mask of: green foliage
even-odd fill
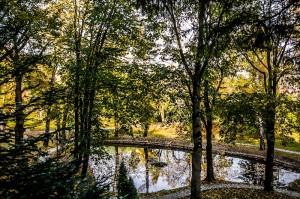
[[[137,191],[134,185],[133,179],[132,178],[127,176],[128,174],[127,169],[124,163],[124,161],[122,161],[120,165],[117,181],[117,185],[118,195],[119,198],[130,199],[136,199],[138,198]]]
[[[224,99],[217,104],[218,109],[222,108],[222,112],[219,112],[219,117],[221,120],[221,137],[223,137],[225,142],[234,142],[238,138],[243,139],[243,135],[254,135],[254,137],[258,137],[259,128],[258,119],[258,115],[266,115],[264,95],[256,93],[232,93]],[[265,121],[261,121],[263,126],[265,125]]]
[[[1,171],[0,176],[0,197],[3,198],[83,198],[91,193],[98,197],[105,198],[107,194],[106,181],[101,181],[92,186],[93,182],[92,180],[82,181],[75,166],[74,162],[70,156],[64,154],[70,154],[70,149],[67,145],[59,146],[60,149],[54,153],[46,152],[41,151],[37,144],[44,139],[44,135],[24,140],[24,144],[20,147],[16,148],[13,146],[5,146],[4,143],[8,143],[9,135],[0,134],[0,159],[1,157],[0,167]]]

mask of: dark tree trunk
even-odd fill
[[[46,123],[45,132],[45,136],[43,144],[44,147],[48,147],[49,143],[50,131],[50,121],[51,123],[50,116],[50,112],[51,114],[50,106],[47,110],[46,117]]]
[[[56,129],[57,133],[56,131],[57,135],[59,135],[60,138],[61,136],[61,120],[60,113],[59,113],[56,118]],[[58,142],[58,139],[57,140]]]
[[[78,154],[79,140],[79,74],[80,60],[79,62],[80,57],[79,53],[76,53],[77,64],[76,65],[75,83],[74,94],[75,92],[74,101],[74,138],[74,158],[77,159],[78,163],[80,161],[79,158]]]
[[[267,144],[267,155],[265,169],[265,173],[264,190],[267,191],[272,191],[274,190],[273,183],[273,170],[274,162],[273,164],[274,159],[274,155],[275,137],[274,131],[275,127],[275,111],[276,107],[275,106],[275,102],[269,102],[269,104],[267,106],[266,128]]]
[[[207,166],[207,170],[206,181],[210,182],[214,180],[213,160],[212,147],[212,130],[213,126],[212,115],[212,111],[210,103],[208,89],[209,89],[207,80],[205,80],[204,87],[204,101],[206,116],[205,128],[206,130],[206,154]]]
[[[114,126],[115,128],[114,133],[114,137],[118,137],[119,135],[119,125],[118,116],[118,112],[116,103],[117,103],[115,99],[114,102]],[[117,99],[117,94],[116,97]]]
[[[201,122],[201,118],[200,97],[200,77],[199,79],[195,78],[193,82],[192,111],[192,125],[193,141],[194,147],[193,145],[192,158],[192,168],[191,189],[191,199],[198,199],[202,198],[201,195],[201,171],[202,149],[202,145]]]
[[[84,145],[83,143],[84,149],[83,160],[82,173],[82,177],[85,177],[87,173],[89,159],[90,149],[90,145],[92,126],[92,121],[94,105],[95,94],[96,78],[92,79],[91,77],[92,77],[90,73],[88,72],[86,77],[87,77],[85,84],[84,107],[83,106],[84,113],[83,111],[84,121],[84,133],[83,137]],[[96,68],[91,68],[91,72],[92,70]]]
[[[68,106],[65,106],[64,108],[62,122],[62,130],[61,128],[62,134],[62,140],[63,140],[65,141],[67,137],[66,136],[66,130],[68,114]]]
[[[149,124],[147,122],[145,125],[144,123],[144,128],[143,137],[147,137],[148,135],[149,128]]]
[[[17,74],[15,78],[16,87],[15,88],[15,100],[16,108],[15,117],[16,121],[15,128],[15,142],[16,146],[22,146],[23,142],[23,135],[25,130],[24,127],[24,122],[25,116],[23,111],[22,98],[22,75],[18,74]]]
[[[146,148],[144,148],[145,160],[145,164],[146,172],[145,176],[146,180],[145,178],[146,184],[146,194],[150,193],[149,192],[149,168],[148,164],[149,166],[148,153],[148,149]]]
[[[214,175],[213,162],[212,145],[212,121],[210,118],[208,121],[207,119],[206,130],[206,142],[207,140],[206,149],[206,154],[207,166],[207,170],[206,181],[211,182],[215,180]]]
[[[118,186],[116,186],[117,185],[117,181],[118,177],[119,169],[118,170],[120,163],[120,156],[118,148],[118,146],[115,146],[115,174],[114,179],[115,177],[114,183],[115,181],[115,187],[114,185],[113,188],[114,189]],[[119,196],[119,191],[117,189],[118,193]],[[112,190],[115,192],[116,190]]]
[[[50,117],[51,111],[51,107],[53,103],[53,93],[55,78],[57,67],[56,65],[53,71],[50,82],[50,94],[48,99],[49,103],[49,105],[47,109],[46,119],[45,136],[43,145],[46,147],[48,146],[50,137],[50,124],[51,120]]]
[[[81,41],[82,33],[79,26],[81,26],[77,23],[78,19],[78,12],[79,12],[77,4],[75,0],[74,9],[74,17],[73,22],[75,31],[74,36],[75,45],[76,63],[75,67],[74,94],[74,157],[77,163],[75,164],[78,168],[81,163],[81,159],[79,156],[79,139],[80,141],[79,135],[80,131],[79,127],[80,123],[79,118],[80,104],[80,91],[79,87],[80,79],[80,69],[82,64],[81,59]]]

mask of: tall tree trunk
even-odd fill
[[[274,190],[273,183],[273,170],[274,162],[273,164],[274,159],[274,155],[275,137],[275,132],[274,134],[275,126],[275,111],[276,107],[275,102],[271,100],[272,101],[268,103],[267,108],[266,128],[267,144],[267,155],[265,169],[265,173],[264,190],[267,191],[272,191]]]
[[[204,31],[205,27],[204,25],[206,8],[208,1],[199,0],[196,4],[198,11],[197,15],[198,25],[197,30],[198,28],[197,45],[197,50],[195,60],[194,70],[191,70],[190,66],[187,61],[184,52],[181,42],[181,38],[176,19],[174,11],[173,3],[165,4],[170,15],[173,28],[175,35],[180,56],[182,63],[185,69],[192,81],[192,92],[190,92],[190,95],[192,103],[192,123],[193,145],[194,143],[192,154],[192,167],[191,190],[191,199],[198,199],[202,198],[201,191],[201,171],[202,149],[201,119],[200,97],[201,81],[200,83],[203,73],[207,66],[207,59],[201,66],[201,63],[205,57],[204,50],[205,46],[204,41]]]
[[[200,97],[200,79],[194,78],[193,82],[193,86],[192,107],[192,125],[193,141],[194,147],[193,145],[192,158],[192,168],[191,189],[191,199],[198,199],[202,198],[201,193],[201,171],[202,149],[202,145],[201,122],[201,118]]]
[[[75,49],[76,59],[75,72],[74,99],[74,157],[77,163],[75,164],[78,168],[81,163],[81,159],[79,156],[79,139],[80,141],[79,134],[79,117],[80,105],[79,107],[80,99],[80,93],[79,86],[80,78],[81,58],[81,49],[82,27],[80,27],[78,16],[79,9],[78,8],[77,1],[74,1],[74,15],[73,24],[75,32],[74,33]]]
[[[259,129],[260,145],[260,150],[265,150],[264,134],[264,128],[262,119],[261,114],[260,112],[257,117],[258,117],[258,125]]]
[[[16,87],[15,88],[15,100],[16,108],[15,117],[16,121],[15,128],[15,142],[16,146],[22,146],[23,142],[23,135],[25,130],[24,128],[24,124],[25,116],[23,111],[22,98],[22,78],[23,78],[21,74],[17,74],[15,78]]]
[[[206,130],[206,154],[207,166],[207,170],[206,181],[210,182],[214,180],[213,160],[212,147],[212,126],[213,128],[212,114],[211,105],[210,105],[208,89],[209,89],[207,80],[205,80],[204,85],[204,101],[206,116],[205,128]]]
[[[264,190],[267,191],[272,191],[274,190],[273,183],[273,174],[274,158],[275,136],[275,125],[276,107],[276,103],[277,81],[277,76],[278,68],[274,65],[272,65],[271,60],[271,49],[270,47],[267,51],[267,57],[266,55],[267,60],[268,72],[268,81],[266,89],[267,96],[266,115],[265,121],[266,125],[267,149],[267,155],[265,169],[265,173]],[[270,42],[269,40],[267,46],[271,46]]]
[[[84,134],[83,138],[84,144],[83,164],[82,169],[82,177],[85,177],[87,173],[89,159],[90,149],[90,145],[92,126],[92,120],[94,105],[95,94],[96,78],[92,79],[91,80],[91,75],[88,71],[86,81],[85,90],[84,111],[83,113],[84,117]],[[96,72],[94,67],[92,67],[91,70]]]
[[[46,119],[45,136],[43,145],[46,147],[47,147],[49,143],[50,133],[50,124],[51,120],[50,117],[51,111],[51,107],[53,103],[52,100],[53,102],[53,93],[55,78],[57,67],[56,65],[54,69],[52,72],[52,74],[50,82],[50,93],[48,101],[49,99],[49,105],[47,109]]]

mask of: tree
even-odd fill
[[[0,59],[5,61],[9,67],[6,74],[1,74],[7,78],[2,81],[7,82],[10,78],[14,78],[15,88],[15,110],[14,114],[15,120],[15,142],[16,146],[22,146],[24,130],[24,122],[27,114],[25,113],[27,106],[23,104],[23,95],[27,90],[35,88],[39,86],[39,83],[35,85],[29,85],[26,89],[24,86],[24,81],[29,74],[38,70],[38,64],[43,63],[44,55],[47,48],[55,36],[55,30],[51,35],[51,31],[58,27],[58,23],[54,21],[52,17],[55,17],[55,13],[48,14],[40,5],[41,1],[34,1],[21,2],[13,1],[5,1],[3,5],[3,17],[0,23],[7,28],[4,35],[7,37],[1,39],[1,51],[3,51],[3,55]]]
[[[71,85],[74,111],[74,156],[78,163],[78,167],[82,164],[82,177],[86,175],[88,164],[89,153],[91,146],[91,138],[97,133],[100,137],[101,116],[105,111],[105,106],[104,95],[114,88],[118,86],[117,82],[113,82],[113,80],[121,80],[123,74],[118,72],[123,70],[124,66],[127,62],[126,59],[122,59],[129,51],[132,42],[136,34],[137,24],[136,15],[133,11],[131,3],[126,1],[118,2],[96,1],[89,1],[73,0],[75,1],[65,3],[65,9],[69,9],[64,19],[65,24],[64,28],[65,32],[66,50],[70,56],[68,59],[68,63],[65,67],[68,73],[66,76],[68,84]],[[116,103],[123,103],[117,100]],[[129,22],[129,25],[124,22]]]
[[[193,139],[192,168],[191,191],[191,198],[201,198],[200,186],[201,184],[201,169],[202,145],[201,122],[201,91],[203,88],[200,83],[204,80],[204,75],[207,69],[212,67],[211,62],[220,49],[224,49],[219,47],[226,44],[221,41],[232,29],[244,20],[240,13],[246,10],[242,8],[248,3],[246,2],[242,4],[240,2],[224,1],[210,2],[212,1],[200,1],[196,2],[186,1],[175,2],[171,1],[138,1],[142,7],[152,15],[158,11],[164,19],[167,19],[166,26],[169,31],[165,37],[168,42],[168,47],[171,47],[166,51],[172,56],[173,60],[177,62],[184,68],[185,72],[186,85],[192,106],[192,131]],[[236,19],[242,18],[239,22]],[[175,37],[175,45],[173,42]],[[162,21],[162,18],[157,19]]]
[[[212,146],[213,120],[215,112],[216,104],[217,99],[218,101],[219,95],[219,91],[223,80],[226,74],[225,74],[229,67],[229,60],[226,60],[227,55],[223,52],[220,57],[216,57],[215,61],[211,63],[214,64],[218,67],[214,67],[213,70],[207,70],[203,81],[202,104],[203,108],[202,109],[201,118],[205,128],[206,134],[206,162],[207,160],[206,176],[205,180],[209,182],[213,181],[215,179],[214,176],[213,163]]]
[[[279,86],[285,76],[297,76],[298,71],[296,67],[297,53],[297,35],[299,35],[298,31],[296,27],[299,26],[299,21],[297,21],[298,13],[293,11],[300,5],[293,1],[283,1],[279,2],[275,1],[263,1],[259,3],[259,9],[257,19],[250,25],[245,26],[241,32],[244,38],[240,46],[242,56],[245,58],[251,67],[258,71],[263,78],[264,90],[264,95],[265,109],[262,116],[266,126],[267,148],[268,146],[265,171],[265,176],[264,191],[273,191],[273,166],[275,138],[276,109],[280,100],[279,99],[280,94]],[[250,55],[252,55],[256,58],[253,60]]]
[[[124,161],[122,161],[120,165],[118,177],[117,182],[118,197],[129,199],[134,199],[138,198],[137,193],[137,191],[134,185],[133,180],[130,176],[128,179],[127,169],[124,163]]]

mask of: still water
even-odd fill
[[[110,146],[105,148],[109,155],[105,158],[101,158],[97,155],[92,155],[90,158],[90,167],[96,179],[100,181],[103,176],[109,176],[107,181],[113,185],[120,164],[122,160],[124,161],[128,171],[128,173],[133,179],[138,192],[143,193],[149,193],[161,190],[168,190],[189,185],[191,176],[191,154],[187,152],[161,149],[126,147]],[[264,169],[264,165],[260,162],[252,160],[235,157],[219,155],[214,155],[214,167],[215,177],[218,179],[233,182],[242,182],[252,184],[263,184]],[[293,171],[279,166],[275,166],[274,171],[274,183],[276,187],[285,187],[291,182],[297,179],[300,179],[300,172]],[[202,159],[202,179],[205,179],[206,160]],[[111,190],[115,191],[115,187],[111,185]]]

